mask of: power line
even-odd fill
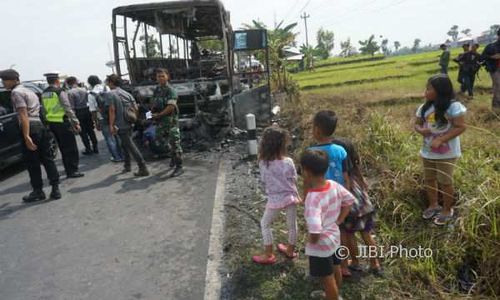
[[[299,15],[306,9],[311,2],[313,0],[308,0],[307,2],[302,8],[299,12]]]
[[[283,20],[284,22],[287,21],[290,16],[290,14],[294,11],[298,4],[300,0],[296,0],[292,6],[290,8],[285,15],[284,19]]]

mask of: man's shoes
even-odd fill
[[[145,167],[141,168],[140,168],[138,172],[134,173],[134,176],[139,177],[145,177],[150,175],[150,174],[147,168]]]
[[[97,146],[96,145],[93,149],[93,153],[95,154],[99,154],[99,151]]]
[[[174,168],[176,164],[175,158],[172,158],[169,165],[170,168]]]
[[[182,166],[176,166],[176,168],[175,169],[171,175],[171,177],[177,177],[183,174],[184,172],[184,170]]]
[[[87,156],[92,155],[95,153],[91,150],[90,149],[86,149],[86,150],[82,152],[82,154]]]
[[[124,174],[131,172],[131,167],[129,166],[125,166],[121,173]]]
[[[58,186],[56,185],[55,184],[52,188],[52,190],[50,194],[50,198],[53,200],[57,200],[62,198],[61,193]]]
[[[23,197],[23,202],[27,203],[31,203],[45,200],[46,198],[46,196],[43,190],[37,190],[32,192],[28,195]]]
[[[75,172],[73,173],[69,174],[68,173],[67,178],[79,178],[84,177],[84,174],[80,172]]]
[[[121,159],[110,158],[110,161],[114,163],[119,163],[124,161],[125,160]]]

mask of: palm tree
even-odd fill
[[[371,35],[368,40],[363,41],[359,41],[359,43],[362,47],[359,48],[362,54],[369,54],[373,56],[380,48],[375,40],[375,36],[373,35]]]
[[[348,38],[345,42],[341,42],[341,56],[346,57],[351,56],[353,53],[355,49],[354,46],[352,46],[350,38]]]
[[[314,68],[314,56],[316,52],[316,49],[313,47],[309,45],[310,46],[306,46],[305,44],[301,46],[300,52],[305,55],[304,56],[303,58],[304,64],[304,68],[310,71],[312,71]]]
[[[243,29],[256,29],[267,30],[268,36],[269,58],[271,66],[270,66],[273,71],[272,78],[276,85],[277,90],[282,91],[286,88],[287,74],[286,67],[285,69],[286,61],[285,56],[283,51],[286,46],[294,46],[297,33],[293,32],[294,28],[298,25],[295,23],[289,24],[284,26],[282,21],[272,30],[267,29],[267,26],[262,22],[254,19],[251,24],[243,24]],[[257,55],[257,56],[262,62],[262,56]]]
[[[401,43],[398,41],[394,41],[394,46],[396,53],[401,46]]]

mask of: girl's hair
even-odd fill
[[[270,161],[280,159],[287,153],[287,147],[289,140],[289,135],[288,131],[275,126],[272,126],[265,129],[260,143],[259,152],[259,160],[265,161],[267,164]]]
[[[421,113],[421,117],[425,122],[425,113],[433,104],[435,109],[435,118],[438,125],[444,125],[448,123],[448,121],[445,116],[447,110],[450,106],[455,97],[455,94],[453,89],[453,85],[450,79],[447,75],[443,74],[439,74],[431,77],[428,81],[428,84],[430,84],[436,92],[437,98],[432,101],[428,100],[422,108]]]

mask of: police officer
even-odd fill
[[[181,175],[183,173],[181,140],[178,115],[179,113],[177,102],[178,97],[176,91],[168,83],[169,77],[167,69],[157,69],[156,73],[156,77],[158,84],[154,92],[153,98],[152,117],[157,122],[156,136],[159,142],[166,147],[170,146],[171,157],[170,168],[176,167],[171,175],[173,177]]]
[[[80,135],[82,142],[85,147],[85,151],[81,154],[86,155],[99,154],[98,148],[97,139],[94,129],[94,124],[91,113],[89,109],[88,100],[88,94],[87,90],[83,88],[78,86],[78,81],[76,77],[71,76],[66,79],[66,84],[69,88],[68,92],[68,96],[71,106],[75,113],[80,123],[81,130]],[[90,146],[92,141],[92,147]]]
[[[40,120],[40,102],[38,96],[33,92],[20,84],[18,71],[11,69],[0,71],[0,77],[4,86],[11,91],[11,100],[13,108],[17,111],[22,137],[23,158],[27,165],[30,181],[33,191],[28,195],[23,197],[23,201],[28,203],[45,200],[46,196],[43,190],[43,186],[42,173],[40,164],[43,164],[52,187],[50,197],[55,200],[61,198],[61,194],[59,188],[59,174],[53,159],[53,150],[50,146],[53,138],[49,131]]]
[[[51,130],[55,136],[61,152],[64,167],[68,178],[77,178],[85,176],[78,170],[79,160],[79,155],[75,135],[76,133],[81,131],[78,119],[71,108],[67,93],[60,87],[59,74],[56,72],[44,74],[50,87],[46,88],[42,95],[42,102],[45,112],[45,120]]]

